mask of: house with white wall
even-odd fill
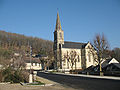
[[[32,58],[30,61],[30,58],[25,58],[24,60],[26,65],[25,69],[28,70],[32,69],[33,70],[42,70],[42,68],[39,58]]]

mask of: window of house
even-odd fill
[[[78,62],[80,62],[80,59],[78,54]]]

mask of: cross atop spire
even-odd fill
[[[58,11],[57,10],[57,14],[56,25],[56,30],[55,28],[56,31],[62,29],[61,26],[59,15]]]

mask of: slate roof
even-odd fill
[[[114,65],[120,69],[120,63],[113,63]]]
[[[47,57],[47,55],[39,55],[39,54],[34,57]]]
[[[109,62],[113,59],[109,59],[105,60],[102,64],[102,66],[103,68],[107,66],[108,64],[109,66]]]
[[[31,63],[40,63],[40,60],[37,58],[32,58],[31,61]],[[26,58],[23,60],[27,63],[30,63],[30,58]]]
[[[62,47],[63,48],[70,48],[77,49],[81,49],[86,48],[84,47],[88,44],[87,43],[83,43],[75,42],[64,41],[64,43]]]
[[[109,66],[109,63],[113,58],[109,59],[106,59],[102,64],[102,66],[103,68],[107,66],[108,64]]]

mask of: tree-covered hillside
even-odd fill
[[[33,50],[33,53],[38,54],[38,53],[42,54],[46,54],[48,55],[50,51],[51,53],[53,46],[53,42],[51,41],[45,40],[35,37],[29,37],[22,35],[14,33],[7,32],[3,31],[0,31],[0,47],[3,48],[11,50],[11,49],[15,51],[17,50],[17,51],[25,49],[23,50],[28,51],[29,51],[29,45],[31,45]]]

